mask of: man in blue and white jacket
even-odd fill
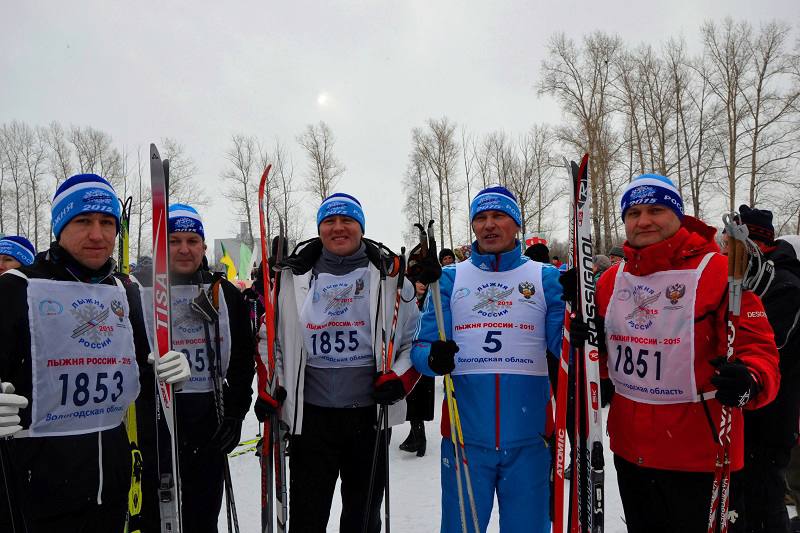
[[[564,308],[558,269],[532,261],[523,255],[517,235],[521,225],[520,209],[513,194],[503,187],[492,187],[479,192],[470,205],[471,224],[476,237],[469,260],[444,268],[439,282],[447,341],[439,341],[433,305],[429,294],[419,321],[412,353],[414,366],[425,375],[452,374],[481,531],[486,531],[496,493],[500,508],[501,532],[549,532],[549,478],[551,459],[544,438],[550,394],[547,356],[557,358],[560,354]],[[449,418],[446,411],[442,417],[441,471],[442,489],[442,533],[461,531],[453,448],[450,439]],[[470,510],[464,487],[466,512],[469,521]]]

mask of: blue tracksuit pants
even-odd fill
[[[486,532],[496,492],[499,505],[500,533],[547,533],[550,529],[549,505],[550,497],[549,481],[551,461],[549,450],[542,443],[500,450],[471,445],[465,446],[477,511],[478,521],[482,532]],[[442,439],[441,454],[442,518],[441,533],[462,533],[456,477],[453,445],[449,439]],[[473,531],[472,522],[463,464],[459,464],[462,468],[462,482],[468,532]]]

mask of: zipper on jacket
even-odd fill
[[[495,374],[495,444],[496,450],[500,450],[500,374]],[[494,271],[499,273],[500,260],[501,254],[495,254],[495,260]]]
[[[102,431],[98,433],[98,466],[99,472],[98,479],[98,483],[97,504],[102,505],[103,476],[103,456],[102,435]]]
[[[302,431],[298,431],[297,425],[297,421],[299,409],[298,401],[299,399],[299,390],[301,378],[301,374],[304,370],[303,371],[304,348],[301,348],[300,359],[298,367],[297,377],[295,387],[295,406],[292,427],[292,436],[296,435]]]
[[[496,450],[500,450],[500,374],[495,374],[495,422],[496,420],[495,429],[495,442]]]

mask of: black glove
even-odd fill
[[[408,264],[406,271],[406,278],[413,282],[418,281],[426,285],[435,282],[441,278],[442,269],[437,257],[433,254],[431,249],[428,249],[428,253],[424,256],[421,252],[421,246],[419,245],[409,253]]]
[[[711,379],[711,383],[717,387],[716,399],[722,404],[729,407],[744,407],[760,390],[759,384],[745,365],[739,361],[730,361],[720,358],[711,363],[717,367],[715,374]]]
[[[214,448],[219,449],[222,453],[226,455],[236,448],[241,438],[242,422],[240,419],[226,416],[214,434],[211,438],[209,445]]]
[[[278,386],[273,396],[265,393],[266,398],[263,398],[260,394],[257,398],[254,405],[254,412],[259,422],[262,422],[272,415],[276,415],[287,396],[287,391],[282,386]]]
[[[580,349],[584,347],[585,343],[589,339],[591,330],[588,323],[578,316],[570,320],[569,340],[572,347]],[[605,334],[604,321],[603,317],[595,317],[593,322],[596,330],[595,340],[599,351],[605,353],[607,350]]]
[[[393,371],[384,374],[380,374],[376,379],[374,383],[374,390],[372,395],[376,402],[381,405],[390,405],[395,403],[404,398],[406,394],[402,381]]]
[[[569,337],[570,343],[573,348],[582,349],[585,345],[586,341],[589,337],[589,332],[590,332],[588,323],[576,316],[570,320],[569,331]]]
[[[436,341],[432,343],[428,358],[428,365],[433,372],[439,375],[443,375],[448,374],[454,370],[455,366],[454,356],[459,350],[458,345],[451,339],[446,341]]]
[[[615,393],[615,388],[612,380],[610,379],[600,378],[600,389],[601,407],[605,407],[609,405]]]
[[[577,298],[578,286],[577,271],[575,267],[574,267],[562,273],[559,277],[559,282],[562,286],[563,292],[561,299],[570,304],[573,310],[575,310]]]

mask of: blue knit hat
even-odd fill
[[[669,178],[654,174],[645,174],[636,178],[628,184],[623,193],[621,200],[621,215],[624,222],[626,213],[630,206],[659,204],[671,209],[679,219],[683,220],[683,203],[680,193]]]
[[[515,221],[518,226],[522,225],[520,208],[514,195],[506,188],[499,186],[493,186],[485,189],[479,192],[472,201],[470,205],[470,222],[476,217],[476,215],[484,211],[493,210],[500,211],[508,215]]]
[[[53,232],[57,241],[61,232],[71,219],[80,214],[91,213],[100,213],[115,216],[118,230],[121,213],[121,205],[111,184],[99,175],[93,174],[79,174],[71,177],[64,181],[55,192],[51,208]]]
[[[191,232],[199,234],[205,241],[204,229],[202,219],[196,209],[186,204],[173,204],[169,206],[168,221],[168,233],[183,232]]]
[[[0,239],[0,255],[7,255],[12,257],[25,266],[31,265],[34,260],[36,252],[35,248],[29,240],[20,236],[6,236]]]
[[[334,193],[326,198],[319,207],[317,214],[317,225],[318,229],[324,219],[333,216],[345,216],[354,219],[359,223],[362,233],[365,233],[365,217],[360,203],[355,197],[342,193]]]

